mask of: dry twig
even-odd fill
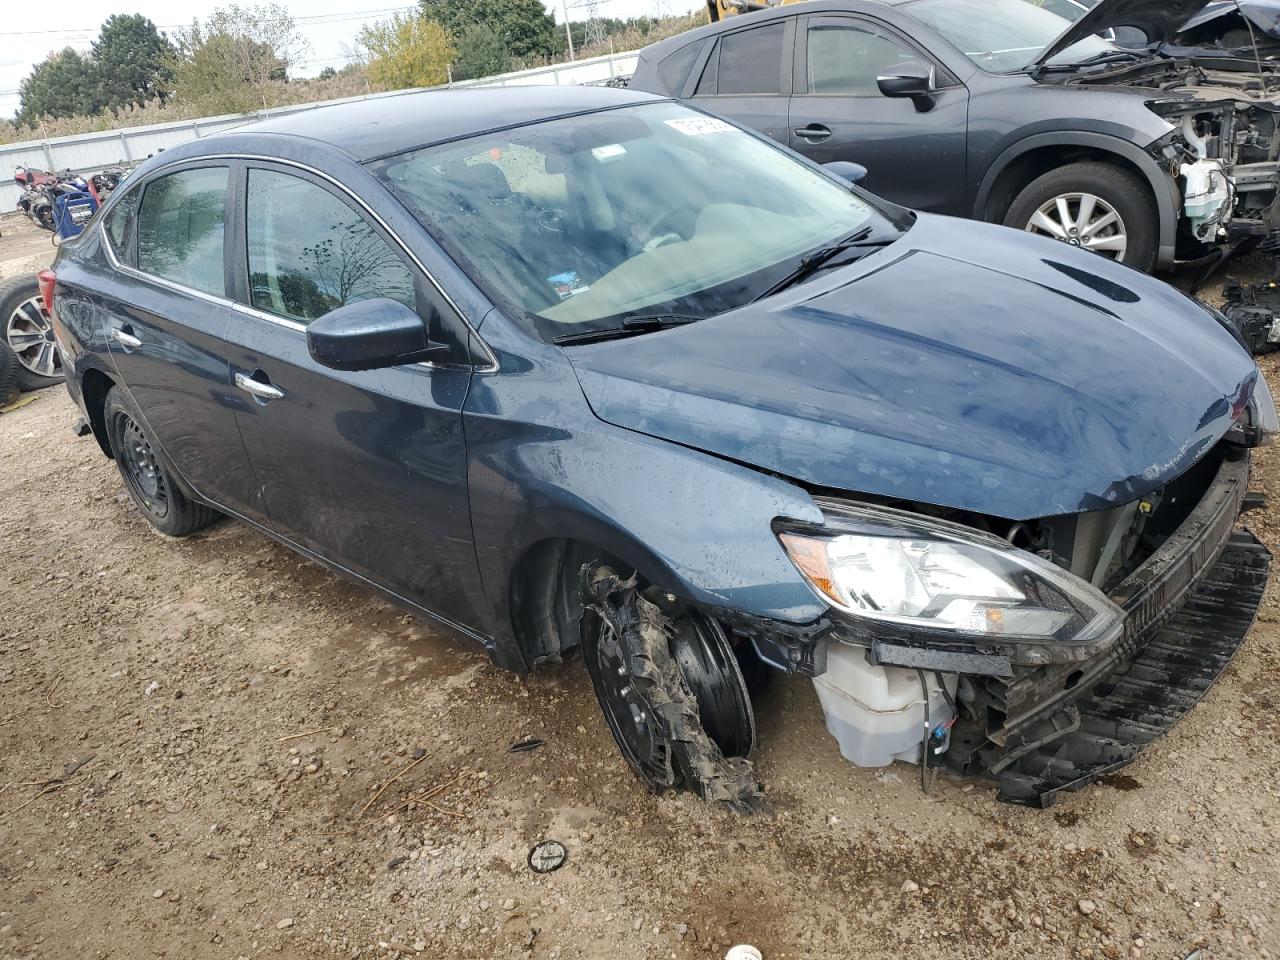
[[[59,709],[67,705],[65,702],[56,704],[52,701],[53,694],[62,681],[61,677],[55,679],[46,692],[45,699],[48,706],[55,709]]]
[[[317,735],[324,733],[338,730],[340,728],[334,727],[326,727],[315,730],[299,733],[277,738],[277,743],[282,743]]]
[[[359,816],[362,818],[369,809],[383,794],[391,785],[424,760],[426,759],[427,755],[424,751],[423,755],[415,759],[402,769],[386,782],[364,806],[361,810]]]

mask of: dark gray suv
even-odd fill
[[[1143,0],[1105,0],[1074,22],[1024,0],[817,0],[736,16],[643,49],[631,87],[685,98],[758,130],[821,163],[845,159],[868,167],[870,189],[908,207],[1006,224],[1053,237],[1147,270],[1189,261],[1212,262],[1230,252],[1279,242],[1277,102],[1267,90],[1280,88],[1280,77],[1263,79],[1277,68],[1242,55],[1168,55],[1160,50],[1205,0],[1177,0],[1157,6]],[[1136,28],[1153,42],[1150,50],[1121,49],[1098,34]]]

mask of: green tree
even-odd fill
[[[367,65],[369,83],[381,89],[387,90],[444,84],[448,79],[448,67],[457,53],[446,30],[438,23],[413,14],[397,14],[387,20],[365,25],[356,37],[357,51]]]
[[[460,37],[468,25],[477,24],[489,27],[503,40],[510,55],[519,58],[542,56],[555,52],[557,45],[555,20],[540,0],[419,0],[423,15],[440,24],[454,37]]]
[[[75,115],[97,113],[101,108],[97,91],[98,81],[96,68],[92,60],[72,48],[68,47],[51,55],[35,67],[21,83],[19,89],[20,105],[16,121],[23,125],[33,125],[39,117],[66,117]]]
[[[508,71],[511,57],[505,41],[489,24],[475,23],[466,25],[457,39],[457,60],[454,72],[454,79],[466,79],[484,77]]]
[[[173,77],[169,64],[174,55],[174,49],[167,39],[158,32],[153,22],[140,14],[128,15],[116,14],[106,20],[92,48],[98,79],[98,97],[104,107],[115,110],[130,104],[142,105],[156,98],[163,104],[170,94]]]
[[[326,66],[317,74],[317,79],[322,80],[332,79],[337,76],[337,70],[332,66]]]
[[[286,9],[277,5],[245,7],[234,4],[218,9],[201,24],[198,20],[176,34],[176,53],[170,63],[173,72],[175,96],[179,99],[227,110],[247,110],[262,104],[269,84],[286,81],[288,68],[306,50],[306,43]]]

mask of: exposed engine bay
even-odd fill
[[[1280,177],[1280,73],[1269,63],[1258,64],[1242,57],[1149,60],[1099,72],[1080,72],[1066,76],[1061,82],[1068,85],[1120,85],[1152,90],[1148,106],[1175,128],[1149,149],[1179,186],[1184,202],[1178,240],[1178,259],[1197,260],[1214,248],[1226,253],[1262,246],[1269,251],[1280,251],[1280,208],[1277,187]]]

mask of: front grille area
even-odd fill
[[[1243,641],[1261,601],[1271,558],[1251,534],[1234,530],[1248,488],[1248,453],[1229,451],[1201,499],[1174,532],[1110,594],[1127,615],[1123,631],[1111,648],[1084,662],[1016,669],[1013,678],[984,678],[984,692],[1001,723],[988,727],[986,746],[975,746],[983,768],[998,780],[1002,800],[1045,806],[1066,790],[1076,789],[1125,764],[1175,724],[1205,693]]]

